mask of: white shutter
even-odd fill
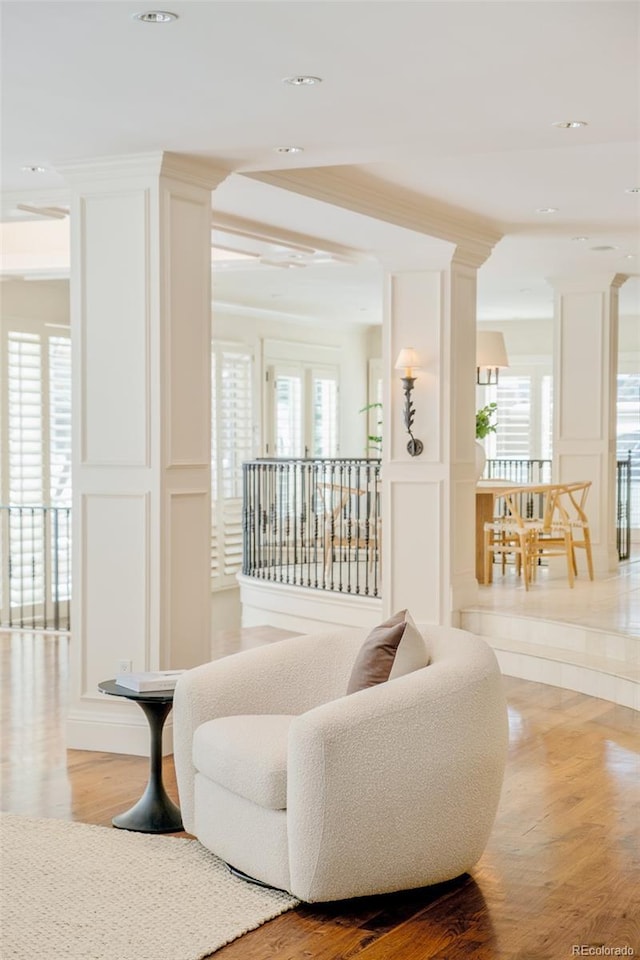
[[[49,340],[49,451],[50,503],[55,506],[71,506],[71,483],[71,343],[69,337],[51,336]]]
[[[631,526],[634,530],[640,527],[640,375],[633,373],[619,373],[617,380],[617,458],[623,460],[631,453],[631,497],[630,502]]]
[[[553,448],[553,379],[551,375],[543,375],[541,383],[541,458],[551,460]]]
[[[338,433],[337,401],[338,391],[337,376],[318,374],[313,374],[312,414],[313,418],[313,456],[321,458],[337,457],[338,447],[337,437]]]
[[[11,505],[42,505],[44,490],[43,463],[42,354],[41,339],[39,335],[10,330],[7,343],[8,365],[7,381],[8,393],[7,401],[8,421],[8,488],[5,495]]]
[[[243,346],[215,345],[212,355],[212,527],[211,574],[213,586],[224,587],[235,583],[235,575],[242,567],[242,501],[243,478],[242,464],[253,457],[253,428],[252,355]]]
[[[303,374],[289,374],[277,371],[274,383],[275,395],[275,452],[277,457],[293,458],[302,456],[303,451],[302,434],[302,392]]]
[[[497,387],[490,387],[486,389],[487,402],[496,401],[498,405],[496,418],[497,430],[495,434],[489,434],[490,441],[487,445],[490,456],[500,459],[529,459],[532,454],[532,434],[531,377],[527,375],[512,375],[501,373]]]

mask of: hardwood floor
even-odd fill
[[[626,947],[640,955],[640,765],[638,749],[639,714],[603,701],[525,681],[505,678],[510,718],[510,752],[501,804],[489,845],[473,874],[440,886],[388,896],[316,906],[303,906],[274,920],[217,952],[216,960],[517,960],[563,960],[572,956],[615,956],[613,949]],[[2,718],[1,803],[3,811],[109,825],[112,817],[136,801],[146,782],[146,759],[64,749],[64,722],[67,700],[67,638],[16,633],[0,635]],[[262,628],[219,636],[219,655],[278,638],[285,633]],[[167,789],[177,799],[172,760],[164,759]]]

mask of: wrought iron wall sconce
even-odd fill
[[[402,381],[405,399],[403,414],[404,425],[410,438],[407,444],[407,449],[411,456],[419,456],[424,450],[422,441],[414,437],[412,430],[415,412],[411,397],[415,381],[414,371],[421,368],[419,358],[414,348],[402,348],[395,363],[395,369],[404,370]]]
[[[477,384],[484,386],[498,383],[499,370],[509,366],[503,333],[494,331],[478,331],[476,347]]]

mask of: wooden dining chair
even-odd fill
[[[532,525],[532,521],[523,517],[520,505],[521,496],[530,492],[527,488],[514,488],[502,494],[506,511],[504,516],[496,517],[484,524],[484,582],[489,583],[490,566],[496,554],[501,557],[504,573],[506,558],[510,555],[514,556],[517,573],[522,573],[525,589],[528,590],[534,574],[536,532]]]
[[[538,558],[562,555],[566,557],[569,586],[574,587],[574,579],[577,574],[576,548],[585,550],[589,579],[594,580],[589,521],[585,510],[585,506],[592,481],[555,484],[550,491],[541,528],[537,531],[535,549]]]
[[[335,554],[344,549],[348,555],[365,556],[371,571],[376,561],[380,564],[381,538],[381,527],[380,516],[375,508],[373,516],[366,505],[361,510],[351,509],[353,503],[352,498],[366,498],[370,491],[340,484],[323,482],[316,484],[324,518],[323,545],[325,578],[330,574]]]

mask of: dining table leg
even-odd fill
[[[479,584],[492,583],[492,564],[489,565],[489,572],[487,581],[485,581],[484,568],[484,523],[493,520],[494,514],[494,503],[495,497],[494,492],[476,491],[476,578]]]

